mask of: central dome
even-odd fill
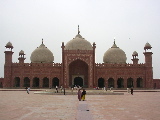
[[[30,59],[32,63],[53,63],[54,59],[53,53],[43,44],[43,38],[42,40],[42,44],[33,51],[31,55]]]
[[[118,47],[117,46],[115,43],[115,40],[113,46],[106,51],[103,58],[103,62],[106,63],[113,63],[111,64],[115,63],[120,64],[125,64],[127,59],[126,55],[124,51]]]
[[[68,42],[67,43],[65,46],[65,50],[92,50],[93,49],[91,43],[83,38],[82,37],[79,33],[74,37],[76,38],[74,38]]]

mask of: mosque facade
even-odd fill
[[[103,63],[95,63],[95,53],[96,45],[95,43],[91,44],[91,43],[81,36],[78,29],[78,34],[71,40],[66,43],[65,45],[63,41],[61,46],[62,52],[62,63],[54,63],[54,58],[53,54],[45,45],[42,38],[42,44],[38,47],[32,52],[30,57],[31,63],[25,63],[25,54],[22,49],[19,53],[18,63],[12,63],[12,56],[14,52],[12,51],[13,47],[12,43],[8,42],[5,47],[6,47],[5,55],[4,74],[4,78],[0,79],[1,85],[5,88],[20,88],[24,87],[41,88],[53,88],[56,86],[62,86],[66,88],[76,85],[85,87],[86,88],[100,87],[127,88],[133,87],[136,88],[154,88],[153,75],[152,58],[151,45],[148,43],[145,44],[143,53],[145,58],[145,63],[138,63],[139,59],[138,58],[138,54],[135,50],[132,55],[132,59],[133,63],[131,64],[126,63],[126,56],[125,52],[116,45],[115,40],[111,47],[104,54],[103,59]]]

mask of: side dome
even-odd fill
[[[104,63],[110,63],[115,64],[113,63],[122,64],[126,64],[127,57],[126,56],[125,52],[121,49],[118,47],[117,46],[115,43],[115,40],[114,43],[112,47],[110,48],[104,53],[103,60]]]
[[[68,42],[67,43],[65,46],[65,50],[79,50],[77,49],[82,50],[92,50],[93,49],[91,43],[83,38],[82,37],[79,33],[74,37],[76,38],[74,38]]]
[[[31,55],[30,59],[32,63],[53,63],[54,59],[53,53],[43,44],[43,38],[42,40],[42,44],[33,51]]]

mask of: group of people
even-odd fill
[[[61,93],[62,93],[64,89],[63,86],[60,86],[60,89]],[[56,86],[56,90],[55,93],[58,93],[58,86]]]
[[[127,92],[132,94],[133,96],[133,87],[129,88],[131,89],[127,88]]]
[[[78,100],[81,101],[81,100],[84,101],[85,99],[86,92],[84,88],[82,92],[81,93],[81,89],[78,89]]]

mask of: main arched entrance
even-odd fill
[[[82,88],[83,84],[83,79],[80,77],[75,77],[74,80],[74,87],[76,85],[77,86],[81,86]]]
[[[69,66],[69,86],[72,86],[76,84],[84,87],[88,87],[88,65],[83,61],[79,59],[77,60],[76,60],[70,63]]]

